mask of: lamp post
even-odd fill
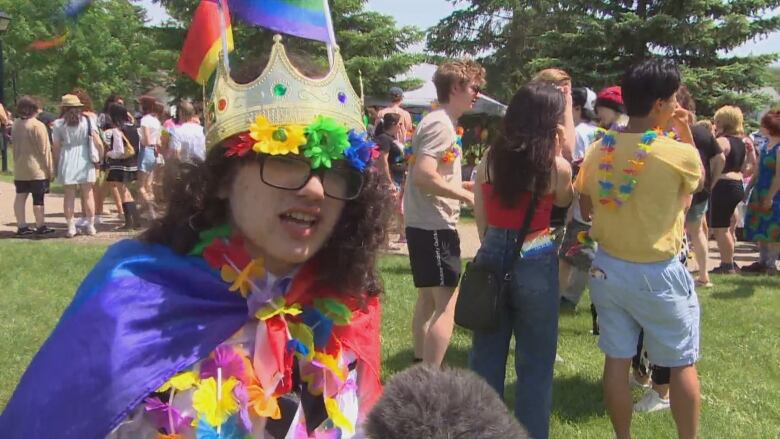
[[[5,135],[5,127],[3,127],[3,131],[0,136],[0,144],[1,162],[2,160],[1,168],[2,172],[8,172],[8,162],[7,145]],[[5,80],[4,75],[4,61],[2,43],[2,38],[0,38],[0,101],[5,106],[4,91]],[[11,17],[3,11],[0,11],[0,37],[8,30],[11,21]]]

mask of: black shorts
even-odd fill
[[[722,179],[717,182],[712,191],[710,200],[709,221],[709,227],[714,228],[726,228],[730,227],[732,217],[738,204],[742,201],[745,195],[743,184],[741,180],[728,180]]]
[[[137,180],[137,171],[129,171],[118,169],[110,169],[107,176],[106,181],[111,182],[115,182],[120,183],[129,184]]]
[[[410,261],[414,283],[416,288],[441,287],[439,286],[457,288],[461,272],[460,242],[457,230],[446,229],[433,231],[407,227],[406,234]]]
[[[14,182],[17,194],[30,193],[34,195],[43,194],[49,193],[50,189],[48,180],[15,180]]]

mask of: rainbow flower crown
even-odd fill
[[[221,57],[211,98],[206,110],[207,131],[206,142],[208,149],[223,143],[227,156],[242,156],[251,151],[260,154],[278,155],[287,154],[302,154],[310,160],[313,168],[331,167],[333,161],[345,160],[362,172],[376,155],[374,142],[368,141],[362,117],[362,101],[351,85],[338,48],[334,49],[333,64],[329,73],[322,79],[310,79],[295,68],[287,57],[280,35],[275,35],[268,64],[257,79],[247,84],[239,84],[232,80]]]

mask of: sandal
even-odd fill
[[[698,288],[706,288],[706,289],[714,287],[714,285],[713,283],[708,281],[706,282],[698,280],[695,281],[695,286]]]

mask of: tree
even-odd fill
[[[156,49],[155,41],[144,31],[145,13],[143,9],[124,0],[96,0],[78,19],[77,23],[66,23],[61,13],[63,2],[58,0],[0,0],[0,8],[13,17],[8,33],[3,36],[6,65],[6,77],[16,79],[18,94],[36,95],[54,102],[59,102],[59,97],[75,87],[81,87],[89,91],[97,105],[109,94],[115,92],[130,96],[161,82],[159,66],[171,64],[174,52]],[[63,46],[45,50],[30,50],[28,44],[39,39],[47,39],[62,33],[67,29],[68,33]]]
[[[359,89],[358,79],[361,71],[366,94],[385,95],[390,85],[399,85],[407,89],[418,87],[422,82],[413,80],[393,83],[392,78],[408,71],[411,66],[424,60],[423,55],[408,53],[410,47],[423,40],[423,33],[414,26],[397,27],[394,18],[382,14],[365,10],[365,0],[332,0],[331,7],[337,41],[355,90]],[[273,31],[241,23],[239,17],[233,16],[233,26],[235,50],[231,55],[231,63],[240,64],[265,58],[271,50]],[[172,39],[178,38],[178,47],[182,47],[186,31],[199,0],[154,0],[163,5],[180,27],[170,29]],[[324,68],[327,64],[326,49],[323,43],[292,37],[285,37],[285,45],[288,51],[311,57]],[[201,91],[193,82],[179,75],[174,86],[176,95],[200,96]]]
[[[682,65],[686,83],[696,99],[701,114],[710,114],[722,103],[738,104],[750,112],[764,100],[756,91],[769,82],[768,66],[778,55],[736,57],[722,55],[749,40],[780,30],[780,16],[771,16],[770,11],[780,5],[780,0],[623,0],[619,1],[577,0],[558,2],[547,0],[470,0],[465,8],[454,12],[434,27],[428,37],[428,49],[452,56],[473,53],[489,53],[481,59],[489,70],[489,90],[506,99],[537,71],[546,67],[557,66],[569,71],[577,84],[598,88],[616,82],[628,66],[650,56],[669,56]]]

